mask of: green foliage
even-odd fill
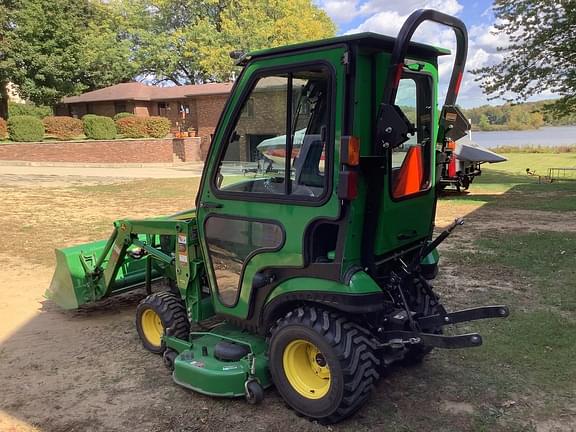
[[[7,138],[8,134],[7,123],[4,119],[0,117],[0,140],[3,140]]]
[[[83,134],[83,122],[80,120],[75,118],[63,116],[48,116],[43,119],[43,122],[46,134],[54,136],[59,139],[64,140],[75,138]]]
[[[126,138],[143,138],[148,137],[147,118],[135,116],[125,117],[120,119],[115,122],[117,131],[119,134]]]
[[[155,138],[164,138],[170,132],[171,124],[170,120],[164,117],[153,116],[146,118],[146,128],[148,136]]]
[[[21,96],[38,104],[53,105],[64,95],[75,94],[130,79],[139,71],[137,65],[131,58],[132,43],[119,33],[119,16],[117,12],[116,2],[107,2],[83,0],[10,0],[4,2],[0,14],[0,38],[2,49],[0,60],[0,85],[10,81],[18,85]]]
[[[113,120],[115,121],[120,119],[122,118],[135,116],[134,115],[133,113],[125,112],[121,112],[114,115]]]
[[[136,58],[146,72],[154,75],[161,81],[169,81],[179,84],[223,80],[229,80],[235,68],[233,60],[228,56],[231,50],[248,51],[332,36],[335,32],[334,25],[326,13],[309,0],[295,0],[287,2],[260,0],[170,0],[159,1],[145,0],[122,1],[128,23],[128,32],[138,48],[135,52]]]
[[[473,129],[485,131],[506,130],[516,130],[537,129],[546,124],[544,115],[541,110],[543,103],[523,103],[521,104],[506,104],[497,106],[485,105],[475,108],[467,109],[463,109],[463,112],[467,118],[471,119]]]
[[[90,115],[85,115],[83,119],[84,132],[87,138],[91,139],[100,140],[105,140],[114,139],[116,136],[116,128],[114,122],[111,118],[102,116]]]
[[[8,107],[8,111],[10,116],[15,116],[28,115],[36,117],[41,119],[47,116],[53,115],[52,107],[46,106],[38,106],[32,103],[28,103],[20,104],[22,103],[9,102]]]
[[[533,145],[525,146],[507,146],[506,145],[502,146],[492,147],[489,149],[497,153],[527,153],[546,154],[550,153],[554,154],[567,153],[576,153],[576,145],[543,146],[531,146]]]
[[[41,120],[36,117],[27,115],[23,115],[21,116],[11,116],[8,121],[8,128],[10,139],[17,142],[27,142],[42,141],[44,136],[44,126]]]
[[[509,45],[502,47],[504,57],[501,63],[481,68],[475,71],[483,89],[486,93],[509,100],[522,100],[545,91],[550,91],[563,97],[556,102],[548,105],[545,109],[551,116],[559,117],[576,113],[576,52],[573,35],[576,31],[576,9],[572,0],[553,1],[549,0],[495,0],[493,10],[497,20],[495,27],[502,40],[509,40]],[[513,99],[508,96],[510,92],[516,95]]]

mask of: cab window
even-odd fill
[[[431,141],[432,131],[432,101],[431,80],[428,75],[415,73],[405,73],[399,84],[395,103],[403,112],[413,126],[413,131],[409,140],[391,151],[391,176],[392,196],[397,199],[409,196],[429,189],[431,181],[431,157],[432,145]]]
[[[330,123],[330,71],[323,67],[305,69],[262,76],[256,80],[226,138],[226,147],[220,158],[215,179],[215,187],[224,193],[247,194],[258,194],[264,197],[305,199],[318,200],[327,189],[327,177],[325,171],[326,147]]]

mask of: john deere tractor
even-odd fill
[[[475,348],[483,343],[480,334],[443,335],[444,326],[473,320],[508,316],[508,307],[496,305],[448,313],[430,284],[438,272],[438,246],[461,221],[457,220],[434,240],[433,233],[437,196],[437,151],[446,141],[463,137],[469,125],[455,105],[467,54],[467,32],[461,20],[432,10],[418,10],[409,17],[396,38],[366,33],[235,55],[242,69],[219,121],[204,168],[195,208],[167,217],[142,220],[117,220],[109,240],[57,250],[57,269],[46,296],[67,309],[144,287],[148,294],[136,309],[136,328],[146,350],[161,354],[176,383],[209,396],[244,397],[251,403],[261,402],[266,388],[274,384],[282,398],[298,413],[327,424],[350,416],[365,403],[383,371],[393,362],[418,363],[435,348]],[[458,40],[455,61],[444,106],[438,111],[438,59],[450,51],[410,41],[415,30],[426,20],[452,27]],[[163,279],[164,290],[152,289]]]

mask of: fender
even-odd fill
[[[268,324],[291,305],[303,301],[317,303],[343,312],[355,314],[363,314],[377,312],[386,308],[388,297],[371,277],[363,271],[358,271],[352,275],[348,285],[336,281],[310,277],[296,277],[280,283],[270,294],[267,299],[261,316],[259,326],[261,330],[265,330]]]

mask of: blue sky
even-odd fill
[[[469,36],[469,47],[467,63],[467,72],[465,73],[458,101],[463,107],[471,107],[487,104],[500,104],[502,100],[488,100],[468,70],[496,63],[502,59],[502,53],[497,51],[497,47],[506,45],[506,37],[493,34],[495,18],[491,8],[492,0],[316,0],[317,4],[329,14],[338,27],[338,34],[354,33],[369,31],[395,36],[408,15],[416,9],[425,8],[435,9],[459,17],[467,25]],[[448,48],[454,51],[455,42],[452,30],[432,23],[423,23],[414,36],[414,40]],[[440,94],[442,98],[447,86],[453,60],[453,56],[440,58]],[[530,100],[546,99],[555,96],[546,92]]]

